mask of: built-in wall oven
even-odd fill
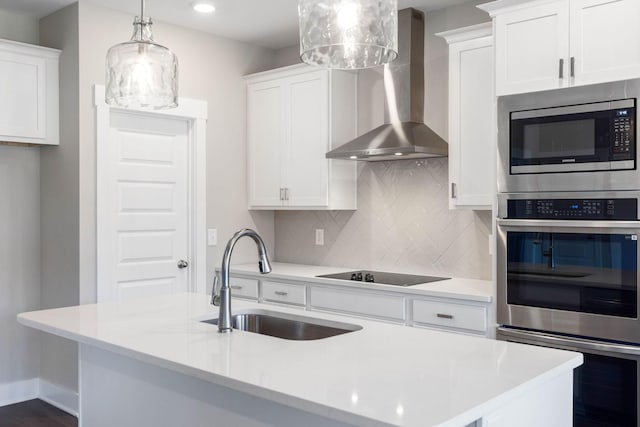
[[[512,193],[499,195],[497,228],[498,232],[497,258],[498,262],[498,339],[579,351],[584,354],[584,365],[577,369],[574,378],[574,426],[638,426],[639,401],[640,321],[638,314],[640,303],[639,248],[640,222],[638,216],[640,191],[602,192],[584,192]]]

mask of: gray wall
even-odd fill
[[[60,146],[41,148],[41,176],[42,280],[42,308],[52,308],[79,304],[79,298],[79,214],[78,97],[79,70],[78,65],[78,4],[75,3],[42,19],[40,23],[40,37],[42,45],[61,49],[60,66]],[[41,377],[50,382],[71,390],[77,389],[77,344],[43,333],[42,352],[47,356],[42,358]]]
[[[0,145],[0,407],[19,392],[16,383],[38,377],[39,373],[39,335],[31,330],[18,324],[15,316],[22,311],[37,310],[40,306],[40,201],[40,153],[38,148],[30,148]],[[0,38],[30,43],[38,42],[38,22],[24,16],[0,10]]]
[[[248,212],[247,207],[246,184],[245,111],[245,87],[242,75],[273,68],[274,51],[156,21],[154,25],[154,40],[166,45],[176,53],[180,63],[180,96],[208,101],[209,117],[207,128],[207,225],[218,229],[219,246],[208,248],[207,283],[213,282],[214,265],[219,265],[226,241],[238,228],[253,227],[260,231],[271,251],[274,243],[274,221],[272,212]],[[92,85],[96,83],[104,84],[104,55],[109,47],[130,37],[133,16],[105,8],[83,1],[80,5],[80,71],[80,184],[80,219],[83,232],[81,236],[81,277],[80,302],[89,302],[95,300],[95,124],[92,92]],[[247,262],[255,260],[255,247],[244,241],[238,244],[234,257],[235,262]]]
[[[275,213],[276,255],[277,261],[352,267],[386,269],[398,271],[420,272],[486,279],[491,279],[491,258],[489,254],[489,236],[491,232],[491,212],[451,211],[447,209],[448,159],[432,159],[424,162],[404,161],[358,164],[358,210],[354,212],[279,212]],[[448,102],[448,48],[446,42],[433,34],[438,32],[488,21],[490,16],[474,7],[482,1],[469,3],[426,14],[425,55],[425,122],[445,139],[447,138]],[[360,71],[359,130],[362,134],[383,122],[383,90],[381,69]],[[277,51],[276,58],[280,66],[297,62],[297,46]],[[325,246],[317,246],[313,243],[316,228],[325,228]]]
[[[95,112],[93,98],[93,84],[104,84],[104,60],[108,48],[130,38],[133,16],[83,1],[50,15],[41,21],[41,37],[43,44],[64,49],[61,68],[61,146],[43,150],[42,178],[43,306],[50,307],[96,302],[96,226],[95,219],[96,187]],[[169,46],[178,56],[180,63],[180,96],[208,100],[209,118],[207,130],[207,224],[218,229],[220,246],[208,248],[208,283],[212,282],[215,265],[220,263],[224,243],[236,229],[248,226],[258,229],[273,252],[274,222],[272,212],[249,213],[246,208],[245,93],[243,75],[272,68],[274,51],[155,21],[154,32],[156,40]],[[77,390],[77,346],[55,337],[44,337],[43,347],[47,355],[42,362],[42,377],[69,390]],[[240,242],[235,255],[236,262],[247,262],[255,258],[255,249],[246,242]]]

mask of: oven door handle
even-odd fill
[[[497,224],[500,226],[517,227],[555,227],[578,228],[606,228],[629,229],[636,229],[640,230],[640,221],[595,221],[587,220],[546,220],[510,219],[497,219]]]
[[[583,350],[588,350],[604,352],[609,352],[632,355],[636,356],[640,355],[640,346],[634,346],[622,344],[607,343],[585,339],[554,335],[541,332],[515,330],[510,328],[498,327],[498,330],[501,336],[517,339],[523,339],[532,342],[554,346],[561,345],[574,349],[578,351]]]

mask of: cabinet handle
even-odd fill
[[[447,314],[438,313],[435,315],[439,318],[444,319],[453,319],[454,317],[453,315]]]
[[[452,199],[456,199],[457,197],[457,187],[456,183],[451,183],[451,197]]]
[[[281,291],[274,291],[275,295],[282,296],[287,296],[288,294],[287,292]]]
[[[287,188],[283,189],[285,190],[285,200],[288,201],[289,199],[289,189]]]
[[[280,190],[280,199],[281,201],[284,200],[284,188],[281,187]]]
[[[230,288],[236,290],[240,290],[244,287],[243,286],[235,285],[231,285]]]
[[[573,78],[575,77],[575,57],[571,57],[570,60],[570,77]]]
[[[559,78],[562,79],[564,78],[564,60],[562,57],[559,61]]]

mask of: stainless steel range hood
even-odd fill
[[[399,57],[392,63],[385,65],[384,74],[385,100],[385,124],[327,153],[326,159],[345,159],[371,161],[396,160],[411,158],[444,157],[448,155],[448,143],[423,123],[424,107],[424,15],[411,7],[398,12],[398,35]]]

